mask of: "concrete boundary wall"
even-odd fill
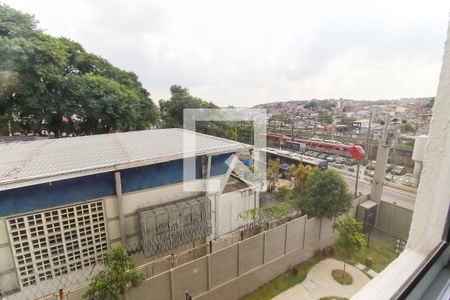
[[[384,231],[387,232],[404,240],[408,239],[412,218],[413,211],[396,205],[391,203],[383,202],[383,200],[380,204],[379,210],[378,212],[379,214],[377,226]]]
[[[306,247],[314,243],[315,242],[319,241],[320,237],[321,225],[321,220],[316,218],[311,218],[306,221],[305,237],[304,246],[305,247]]]
[[[172,300],[183,299],[186,291],[196,299],[238,299],[297,264],[311,257],[316,250],[330,245],[335,242],[336,235],[331,227],[333,222],[328,220],[322,220],[315,218],[307,219],[306,215],[274,228],[200,258],[184,265],[145,280],[138,288],[130,289],[127,293],[126,299],[139,299]]]
[[[307,216],[303,216],[287,223],[287,231],[286,252],[288,253],[294,250],[298,249],[302,249],[304,246],[304,232],[306,224]]]

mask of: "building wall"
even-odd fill
[[[5,219],[0,218],[0,280],[0,290],[5,291],[17,289],[19,286],[16,272],[14,262],[13,253],[12,253],[7,232],[7,228]]]
[[[93,175],[80,177],[19,188],[8,190],[0,191],[0,217],[18,214],[70,204],[82,201],[89,201],[93,199],[115,195],[115,188],[114,173],[110,172]],[[122,188],[123,193],[145,190],[152,188],[162,187],[183,182],[183,160],[176,160],[135,168],[121,170]],[[217,176],[224,174],[229,166],[225,163],[231,154],[223,154],[212,157],[211,176]],[[195,178],[191,178],[191,180],[201,179],[202,175],[202,168],[199,156],[196,160]]]
[[[118,204],[115,192],[114,173],[103,173],[95,175],[81,177],[9,190],[0,191],[0,291],[7,292],[19,288],[19,284],[15,267],[13,253],[6,224],[8,218],[55,208],[73,206],[81,203],[102,200],[104,204],[105,218],[108,240],[110,244],[120,243],[121,239]],[[141,208],[166,203],[190,197],[201,196],[201,192],[183,192],[183,167],[182,160],[174,161],[121,171],[126,235],[131,246],[139,241],[139,229],[136,211]],[[225,173],[228,167],[225,162],[231,154],[225,154],[213,157],[211,168],[211,174],[219,176]],[[202,183],[202,178],[200,159],[197,157],[196,172],[195,177],[189,184],[200,187]]]
[[[219,201],[219,230],[218,235],[219,237],[225,234],[235,230],[241,226],[250,222],[243,219],[238,215],[245,211],[255,208],[255,204],[257,207],[257,203],[255,200],[255,190],[251,187],[245,189],[231,192],[221,195]]]

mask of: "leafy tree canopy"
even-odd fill
[[[335,104],[325,100],[312,100],[303,106],[307,109],[310,108],[314,109],[317,108],[329,109],[336,106]]]
[[[183,128],[183,116],[185,108],[214,109],[218,109],[219,107],[213,103],[205,101],[191,95],[188,89],[179,85],[174,85],[170,87],[171,98],[167,100],[160,100],[159,103],[163,129],[164,128]],[[196,123],[196,131],[198,132],[225,138],[247,143],[251,143],[252,139],[252,125],[245,122],[230,122],[225,120],[223,121],[201,121]]]
[[[356,122],[356,118],[352,117],[346,117],[342,119],[340,123],[346,125],[352,125],[355,120]]]
[[[348,190],[347,184],[339,173],[334,170],[329,169],[322,171],[314,172],[309,176],[307,177],[302,194],[297,203],[297,204],[301,211],[311,217],[316,217],[321,218],[325,217],[329,219],[347,212],[351,208],[352,200],[352,195]]]
[[[46,34],[37,28],[37,22],[34,17],[20,12],[6,5],[0,5],[0,96],[0,134],[5,134],[18,132],[26,134],[39,134],[45,129],[54,132],[56,137],[64,133],[85,134],[104,133],[114,131],[122,131],[147,128],[157,120],[158,112],[148,93],[143,87],[134,73],[125,71],[115,67],[106,60],[96,55],[86,52],[80,44],[65,38],[56,38]]]
[[[333,118],[331,114],[321,112],[318,117],[318,121],[322,123],[328,124],[332,124],[333,122]]]
[[[401,133],[407,133],[412,132],[414,131],[414,127],[409,123],[401,123],[399,126]]]

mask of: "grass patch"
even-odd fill
[[[318,300],[348,300],[348,298],[342,297],[330,296],[326,296],[328,297],[323,297]]]
[[[377,272],[381,272],[397,257],[397,253],[395,251],[395,241],[387,242],[383,243],[371,238],[369,247],[364,247],[358,252],[352,255],[351,259],[347,259],[347,262],[353,265],[358,263],[365,264],[366,258],[371,257],[373,261],[371,269]],[[342,250],[338,248],[336,258],[343,261],[344,259],[344,255]]]
[[[332,276],[334,280],[343,285],[348,285],[352,284],[353,280],[352,276],[347,272],[339,269],[336,269],[332,271]]]
[[[313,257],[297,265],[297,275],[293,274],[292,269],[278,276],[272,280],[266,283],[262,286],[254,291],[248,294],[241,298],[241,300],[267,300],[271,299],[277,295],[290,288],[304,281],[310,269],[322,259],[315,257]]]
[[[296,285],[304,281],[311,268],[321,260],[321,258],[313,257],[308,260],[301,263],[296,266],[298,271],[296,276],[290,270],[278,276],[254,291],[241,298],[241,300],[268,300]],[[359,263],[365,264],[366,257],[369,256],[373,259],[372,268],[375,272],[380,272],[397,257],[395,250],[395,241],[384,243],[371,239],[369,248],[365,247],[355,254],[351,258],[347,260],[348,263],[353,265]],[[336,252],[335,258],[342,261],[344,257],[343,252],[338,248]],[[341,300],[347,298],[334,297],[330,296],[322,299],[336,299]]]

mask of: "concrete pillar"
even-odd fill
[[[120,171],[118,171],[114,173],[115,177],[115,185],[117,200],[118,208],[119,220],[120,232],[122,244],[125,247],[127,247],[127,242],[126,231],[124,215],[123,204],[123,198],[121,180],[121,175]]]
[[[390,148],[382,146],[378,149],[376,158],[375,173],[373,179],[371,190],[371,194],[370,199],[378,203],[379,204],[381,200],[383,186],[384,182],[385,174],[385,169],[387,164],[389,152]]]

